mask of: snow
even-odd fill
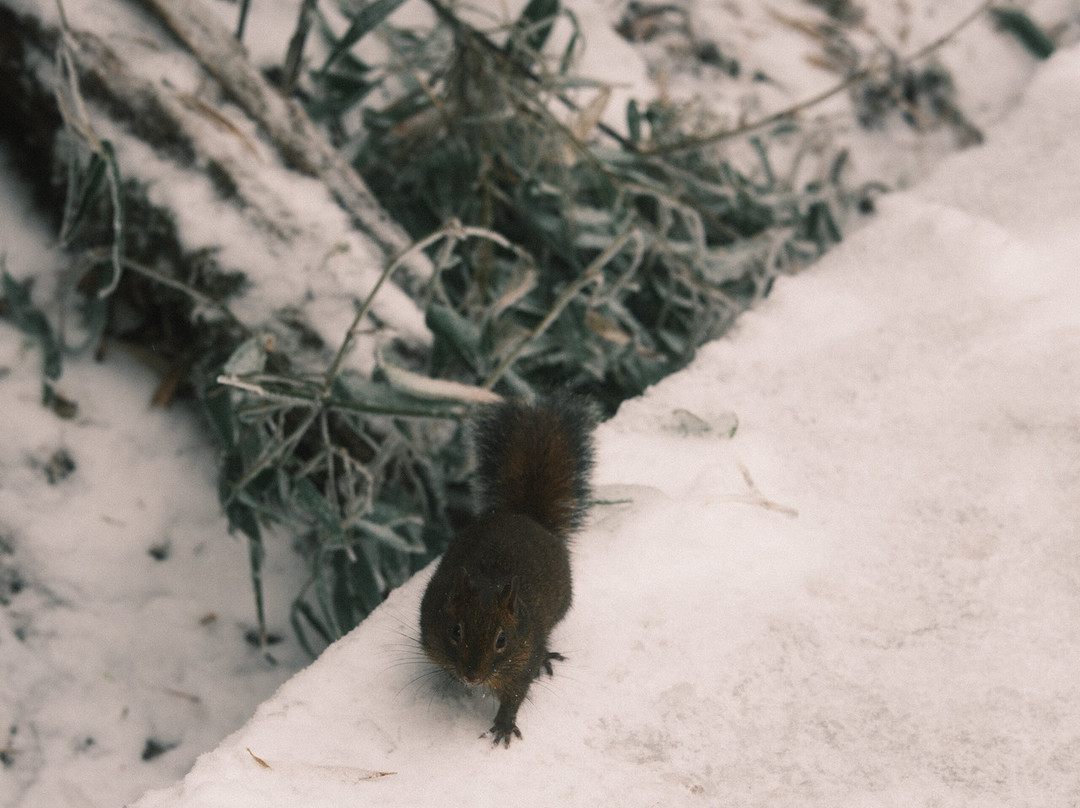
[[[1075,495],[1080,483],[1080,293],[1075,284],[1080,153],[1068,142],[1080,121],[1080,48],[1047,62],[1010,118],[992,129],[986,146],[950,159],[916,189],[882,200],[881,215],[803,276],[787,280],[729,336],[706,347],[691,366],[625,406],[599,430],[598,506],[575,546],[575,605],[552,643],[570,658],[536,685],[518,720],[525,737],[504,751],[477,737],[491,722],[494,700],[437,684],[415,649],[415,617],[426,574],[398,590],[371,618],[292,679],[178,785],[143,796],[137,808],[194,806],[515,804],[522,805],[1075,805],[1080,797],[1080,506]],[[737,416],[737,433],[707,427],[731,422]]]
[[[196,753],[221,739],[220,721],[234,726],[248,717],[261,699],[306,660],[292,642],[271,649],[280,664],[271,664],[242,638],[253,625],[253,611],[243,542],[230,536],[216,500],[214,453],[204,431],[190,413],[150,410],[153,374],[123,356],[111,356],[103,366],[86,361],[68,363],[59,390],[78,403],[79,414],[70,422],[47,416],[40,406],[40,359],[7,324],[0,326],[0,364],[6,372],[0,384],[4,413],[0,445],[0,581],[20,580],[17,590],[0,587],[0,601],[11,604],[0,611],[0,725],[13,762],[0,773],[4,805],[92,805],[103,796],[133,794],[189,767]],[[267,588],[283,594],[300,584],[278,550],[272,550]],[[59,451],[68,454],[75,468],[51,485],[43,468]],[[139,761],[148,740],[180,748],[165,753],[157,763]],[[272,626],[284,627],[287,615],[280,597],[273,602]],[[232,676],[244,683],[235,691],[218,685]]]
[[[503,751],[478,738],[495,715],[495,700],[447,686],[420,657],[415,623],[426,572],[395,593],[370,619],[307,666],[287,624],[287,600],[301,585],[284,536],[271,537],[265,573],[273,662],[241,639],[254,622],[244,540],[229,536],[217,503],[213,452],[206,431],[189,411],[150,408],[155,376],[115,348],[103,361],[68,359],[59,390],[80,408],[67,422],[40,407],[40,354],[5,322],[0,327],[0,570],[0,806],[127,805],[143,808],[215,805],[629,805],[1074,806],[1080,803],[1080,419],[1080,302],[1075,277],[1080,235],[1080,48],[1063,51],[1038,68],[1019,46],[980,22],[943,51],[969,111],[987,133],[986,145],[951,157],[907,192],[877,198],[879,213],[814,268],[777,284],[771,296],[685,370],[625,405],[598,433],[597,506],[574,548],[575,605],[553,639],[568,659],[535,684],[518,718],[524,737]],[[763,4],[700,1],[701,30],[788,79],[764,104],[770,110],[832,82],[804,66],[814,46],[769,22]],[[62,261],[6,170],[0,173],[0,243],[9,271],[46,287]],[[888,9],[911,8],[906,46],[917,47],[966,11],[968,3],[888,4],[871,7],[873,29],[892,30]],[[318,318],[334,333],[333,292],[349,286],[350,257],[326,270],[311,238],[295,249],[299,266],[320,268]],[[878,135],[864,142],[859,157],[919,178],[940,143],[901,158]],[[641,62],[614,39],[586,53],[598,74],[641,82]],[[221,212],[202,203],[197,179],[161,176],[159,193],[191,194],[195,240]],[[337,229],[340,216],[314,190],[296,220]],[[307,294],[299,286],[260,290],[251,316]],[[1029,6],[1038,19],[1077,19],[1075,5],[1049,0]],[[61,448],[75,461],[74,471],[50,485],[44,468]],[[590,28],[612,20],[612,4],[595,0],[578,13]],[[64,3],[77,25],[121,25],[87,18],[85,4]],[[285,198],[284,180],[267,173],[268,195]],[[150,761],[139,758],[149,739],[168,748]],[[173,85],[194,91],[183,69],[169,72]],[[252,6],[292,17],[283,0]],[[672,93],[702,87],[672,75]],[[744,29],[719,24],[737,8]],[[281,30],[255,16],[248,31]]]
[[[272,649],[277,665],[242,640],[254,621],[243,542],[231,537],[217,503],[214,453],[205,430],[189,412],[152,409],[149,404],[156,383],[153,374],[114,348],[101,365],[87,359],[68,361],[58,391],[79,405],[76,417],[63,421],[41,407],[40,355],[5,321],[0,328],[0,536],[0,746],[7,756],[0,772],[0,805],[115,805],[188,770],[198,752],[218,742],[225,730],[245,720],[263,697],[306,661],[292,640]],[[7,176],[0,197],[0,219],[6,223],[6,265],[46,276],[60,264],[41,225],[13,202],[25,197]],[[301,583],[280,552],[271,548],[267,589],[284,594]],[[173,749],[146,763],[139,758],[149,740]],[[286,625],[286,605],[280,596],[271,601],[272,625]],[[65,475],[61,462],[53,483],[46,477],[50,461],[66,456],[74,466]],[[231,679],[242,682],[240,689],[220,686]]]

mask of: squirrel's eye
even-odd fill
[[[507,640],[505,630],[500,630],[496,638],[494,647],[496,651],[501,651],[505,648]]]
[[[460,643],[463,635],[463,630],[461,624],[457,623],[452,626],[449,631],[449,639],[455,645]]]

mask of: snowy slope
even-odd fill
[[[691,367],[628,404],[599,433],[598,495],[604,500],[575,546],[576,604],[553,640],[570,659],[536,687],[518,719],[525,738],[503,751],[478,738],[496,710],[492,700],[435,687],[415,649],[415,618],[426,575],[397,591],[379,611],[266,701],[247,725],[199,761],[181,784],[145,795],[137,808],[200,806],[472,805],[1074,806],[1080,802],[1080,421],[1080,291],[1075,281],[1080,243],[1080,48],[1046,62],[1011,117],[989,130],[987,145],[948,160],[914,190],[882,200],[880,216],[805,275],[785,282],[728,337],[705,348]]]
[[[307,659],[289,634],[271,662],[243,639],[255,625],[244,541],[230,536],[218,503],[214,449],[201,422],[179,405],[169,412],[149,406],[159,377],[115,348],[99,363],[88,357],[67,360],[57,391],[78,406],[73,418],[61,419],[41,405],[41,355],[8,321],[0,326],[0,610],[0,806],[104,806],[183,774],[201,752],[250,715],[259,702]],[[0,248],[10,272],[37,277],[40,288],[62,262],[42,224],[24,208],[29,196],[6,176],[0,187]],[[282,555],[282,541],[271,547],[266,569],[271,625],[281,633],[287,624],[287,593],[300,586],[299,573]]]
[[[7,323],[0,325],[0,407],[6,415],[0,424],[0,605],[0,747],[6,753],[0,775],[0,805],[51,806],[101,805],[101,798],[149,788],[188,769],[197,753],[221,740],[221,728],[247,719],[261,699],[306,660],[292,639],[272,649],[273,663],[243,639],[255,626],[244,542],[230,535],[216,500],[214,451],[197,420],[184,411],[166,412],[149,407],[155,381],[150,371],[119,355],[100,366],[90,361],[68,363],[59,389],[80,408],[73,420],[61,420],[40,407],[40,359]],[[301,585],[281,555],[273,548],[266,583],[277,594]],[[270,620],[279,631],[287,624],[287,603],[275,596]]]

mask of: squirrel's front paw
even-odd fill
[[[491,736],[493,745],[497,746],[501,743],[504,747],[508,747],[513,737],[522,738],[522,734],[514,722],[502,722],[497,719],[495,723],[486,734]]]
[[[545,672],[550,676],[554,675],[553,669],[551,663],[552,660],[561,661],[565,661],[566,657],[559,653],[555,652],[548,652],[542,664],[542,666]]]

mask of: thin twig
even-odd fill
[[[482,47],[500,62],[508,65],[517,73],[536,84],[542,84],[542,78],[528,66],[497,45],[482,32],[462,21],[453,11],[438,0],[425,0],[441,19],[458,33],[466,33],[480,43]],[[597,128],[628,151],[635,151],[636,147],[633,142],[600,120],[597,124]],[[564,93],[555,92],[554,97],[570,111],[576,113],[582,108]]]
[[[129,258],[124,258],[124,268],[146,277],[162,285],[183,292],[198,304],[217,311],[226,317],[231,322],[244,328],[246,333],[247,328],[225,304],[210,297],[184,282],[169,276],[149,266],[134,261]]]
[[[744,464],[738,461],[737,466],[749,490],[744,494],[721,495],[717,501],[738,503],[761,507],[794,518],[798,517],[798,509],[775,502],[764,497],[758,488]]]
[[[787,119],[844,91],[884,69],[881,65],[871,65],[854,73],[838,84],[826,90],[785,109],[748,123],[701,137],[688,138],[672,143],[649,147],[634,146],[634,150],[643,154],[656,155],[669,154],[701,147],[741,136]],[[945,44],[980,16],[991,4],[991,0],[984,0],[945,33],[928,44],[910,54],[899,58],[894,65],[904,65],[925,57]]]
[[[67,129],[78,136],[103,162],[112,208],[113,239],[109,249],[113,274],[97,293],[98,299],[104,299],[113,293],[118,285],[123,271],[125,230],[124,223],[125,202],[122,192],[122,180],[115,152],[110,141],[100,138],[94,129],[89,112],[82,95],[76,59],[76,38],[74,32],[69,28],[62,0],[56,0],[61,24],[61,33],[57,47],[57,65],[60,75],[55,94],[58,108]],[[67,214],[73,210],[65,200],[65,220],[62,224],[61,241],[67,241],[75,224],[67,219]],[[67,192],[69,196],[75,192],[70,184]]]
[[[445,235],[445,227],[413,244],[388,264],[359,308],[325,376],[322,394],[328,395],[331,388],[340,371],[342,363],[358,332],[360,324],[370,309],[376,295],[389,276],[411,256],[421,251]]]
[[[416,254],[423,251],[439,240],[445,238],[455,242],[474,237],[486,238],[508,249],[514,249],[509,241],[501,235],[491,230],[479,227],[462,225],[459,220],[451,220],[437,230],[413,244],[389,263],[359,308],[325,376],[322,394],[324,398],[328,397],[334,381],[340,372],[342,363],[358,332],[361,322],[370,309],[376,295],[384,283],[396,269]]]
[[[550,327],[562,311],[583,288],[599,278],[603,267],[614,258],[631,239],[640,239],[641,235],[636,227],[631,226],[624,230],[586,269],[577,280],[565,289],[545,316],[529,333],[525,335],[485,381],[482,386],[487,389],[491,389],[519,356],[525,347]]]

